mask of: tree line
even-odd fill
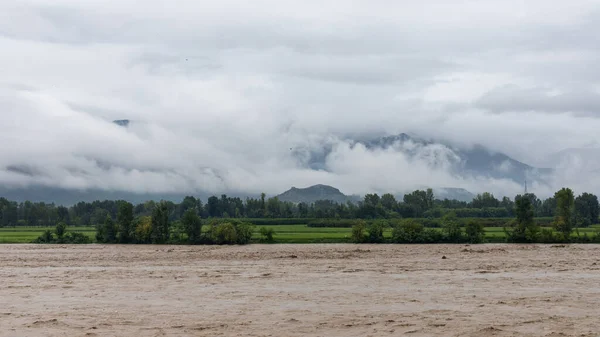
[[[585,193],[576,198],[570,188],[561,188],[552,198],[554,206],[552,228],[542,228],[535,219],[535,198],[528,194],[515,196],[514,209],[515,218],[504,227],[506,242],[517,243],[542,243],[575,242],[586,243],[591,242],[600,243],[600,230],[590,237],[585,233],[581,236],[577,229],[580,225],[598,222],[598,201],[595,196]],[[352,242],[359,243],[379,243],[386,242],[383,233],[386,227],[392,227],[392,236],[387,242],[396,243],[482,243],[485,238],[484,225],[479,221],[471,219],[462,227],[455,213],[451,212],[444,215],[441,220],[442,230],[426,227],[418,219],[380,220],[368,223],[359,219],[352,228]]]
[[[103,222],[96,225],[96,241],[100,243],[122,243],[156,244],[173,243],[202,244],[246,244],[251,241],[254,228],[253,224],[237,219],[213,217],[205,224],[202,220],[198,200],[189,197],[184,200],[188,206],[178,220],[172,221],[174,210],[181,211],[181,207],[173,208],[173,204],[165,201],[155,203],[150,215],[135,216],[135,205],[125,201],[118,201],[115,219],[108,213]],[[515,196],[513,212],[516,216],[504,228],[507,242],[531,243],[540,242],[571,242],[573,231],[577,233],[576,242],[600,242],[600,233],[596,233],[594,237],[580,236],[576,229],[579,224],[597,222],[598,201],[595,196],[585,193],[576,198],[570,188],[563,188],[555,193],[553,197],[555,203],[552,229],[540,227],[535,218],[535,199],[529,194]],[[386,218],[376,219],[368,222],[361,219],[353,220],[351,240],[356,243],[380,243],[384,242],[401,243],[480,243],[484,241],[484,227],[481,221],[472,219],[463,226],[454,212],[448,212],[441,217],[442,230],[425,226],[418,219]],[[56,226],[55,232],[47,231],[34,242],[41,243],[87,243],[90,239],[78,233],[66,231],[67,223],[59,222]],[[368,209],[369,205],[379,207],[382,198],[374,205],[375,195],[366,195],[365,200],[358,207]],[[260,232],[266,242],[273,241],[273,230],[263,227]],[[390,227],[392,228],[391,239],[384,238],[383,232]],[[424,197],[430,192],[425,191]]]
[[[478,194],[471,202],[445,199],[436,199],[431,189],[415,191],[403,196],[402,200],[397,200],[393,194],[368,194],[359,202],[338,203],[328,200],[320,200],[313,203],[294,203],[281,201],[277,197],[267,198],[265,194],[258,198],[241,198],[224,195],[210,197],[205,204],[201,199],[190,196],[186,197],[179,203],[168,201],[149,201],[131,206],[134,220],[150,216],[160,207],[166,219],[172,222],[182,220],[185,212],[192,208],[200,218],[226,218],[249,219],[267,218],[278,219],[384,219],[411,218],[441,218],[448,214],[453,214],[460,218],[508,218],[516,216],[516,199],[505,197],[498,199],[491,193]],[[80,202],[69,207],[48,203],[27,201],[19,203],[0,197],[0,227],[19,226],[55,226],[59,223],[64,223],[70,226],[93,226],[104,223],[107,216],[116,222],[121,204],[130,204],[123,200],[111,201]],[[579,227],[585,227],[598,222],[600,207],[597,196],[590,193],[584,193],[574,198],[574,224]],[[530,201],[534,217],[555,217],[557,208],[557,200],[555,196],[542,200],[532,193],[521,195]]]

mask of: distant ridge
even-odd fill
[[[355,197],[344,195],[339,189],[326,185],[319,184],[304,188],[299,188],[293,187],[289,190],[277,196],[279,200],[294,203],[313,203],[319,200],[330,200],[339,203],[345,203],[348,201],[356,201]]]

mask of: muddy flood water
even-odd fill
[[[0,245],[0,336],[396,336],[598,336],[600,332],[600,245],[332,245],[259,245],[223,247],[190,246],[30,245]]]

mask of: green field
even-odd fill
[[[274,238],[276,243],[337,243],[348,242],[351,234],[351,228],[320,228],[308,227],[305,225],[273,225],[267,227],[273,229],[275,232]],[[35,239],[48,229],[53,230],[53,228],[35,227],[18,227],[16,228],[0,228],[0,243],[29,243]],[[485,227],[486,240],[490,242],[502,242],[505,236],[503,228],[497,227]],[[69,227],[67,231],[79,232],[83,233],[90,237],[93,241],[95,237],[95,231],[94,227]],[[596,231],[600,230],[600,225],[596,225],[588,228],[579,228],[580,235],[584,234],[593,235]],[[258,242],[260,238],[259,230],[261,226],[255,226],[254,241]],[[383,235],[388,238],[391,237],[391,229],[387,229]]]
[[[54,231],[54,227],[18,227],[14,228],[0,228],[0,243],[29,243],[34,240],[44,232],[44,231],[49,230]],[[95,236],[95,227],[69,227],[68,231],[76,232],[80,232],[85,234],[94,240]]]

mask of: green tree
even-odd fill
[[[128,202],[123,201],[119,203],[117,216],[118,232],[118,242],[123,243],[128,243],[132,242],[133,238],[133,231],[132,224],[134,219],[133,212],[133,205]]]
[[[106,216],[106,220],[104,225],[106,229],[106,242],[109,243],[115,243],[116,239],[117,229],[115,224],[110,216]]]
[[[448,242],[455,243],[459,243],[463,241],[463,235],[461,227],[455,212],[450,212],[442,217],[442,221],[443,231],[445,235]]]
[[[574,205],[575,217],[578,226],[583,227],[587,227],[598,222],[600,207],[597,196],[593,194],[588,193],[584,193],[574,199]]]
[[[484,194],[479,194],[473,199],[472,204],[471,202],[473,208],[492,208],[499,207],[500,205],[500,201],[493,196],[493,194],[486,192],[482,193]]]
[[[420,223],[412,219],[401,220],[393,229],[392,234],[392,241],[396,243],[420,243],[441,242],[443,238],[439,232],[433,229],[427,229]]]
[[[56,212],[57,210],[57,214],[58,218],[57,219],[59,222],[70,223],[69,212],[68,208],[63,206],[58,206]]]
[[[168,207],[166,203],[162,201],[156,205],[152,214],[152,242],[158,244],[162,244],[168,242],[170,235],[170,225]]]
[[[368,238],[368,242],[373,243],[381,243],[385,240],[384,239],[383,233],[386,227],[388,227],[387,223],[384,221],[373,221],[367,226]]]
[[[507,231],[507,240],[510,242],[536,242],[538,238],[539,228],[536,224],[534,218],[534,210],[531,198],[527,195],[518,195],[515,199],[515,206],[516,222],[511,231]]]
[[[134,242],[142,244],[152,243],[152,216],[142,216],[137,218],[133,221],[133,225],[134,229],[133,236]]]
[[[231,222],[221,223],[216,225],[211,231],[211,238],[213,242],[220,245],[227,244],[235,244],[237,241],[237,234],[235,226]]]
[[[395,211],[398,205],[398,203],[396,199],[393,194],[388,193],[381,195],[381,204],[384,209],[388,212],[390,212]]]
[[[117,230],[112,218],[108,215],[105,219],[104,223],[97,225],[96,240],[101,243],[116,243],[116,238]]]
[[[191,208],[186,210],[183,216],[182,222],[183,224],[184,230],[188,237],[189,242],[193,244],[197,244],[201,241],[202,225],[201,219],[197,214],[195,209]]]
[[[469,243],[475,244],[484,242],[484,237],[485,233],[484,226],[479,222],[473,220],[471,220],[466,223],[465,229],[466,239]]]
[[[245,222],[237,221],[234,223],[237,235],[237,239],[235,243],[242,245],[249,244],[251,241],[254,230],[254,226],[252,224]]]
[[[267,211],[266,216],[272,218],[277,218],[281,216],[281,207],[279,199],[276,197],[272,197],[274,198],[269,198],[267,201]]]
[[[274,238],[273,237],[275,233],[273,229],[273,228],[260,227],[260,231],[259,231],[262,237],[264,242],[270,243],[274,242]]]
[[[34,243],[54,243],[55,241],[53,234],[51,230],[47,230],[43,232],[44,233],[32,242]]]
[[[403,199],[405,206],[400,205],[401,209],[402,207],[406,208],[400,212],[404,216],[410,215],[412,217],[421,217],[423,214],[425,212],[432,208],[434,204],[434,195],[432,189],[427,189],[426,191],[416,190],[409,194],[404,195]]]
[[[352,230],[351,239],[353,243],[363,243],[367,241],[365,232],[366,230],[366,222],[361,220],[360,219],[352,228]]]
[[[542,203],[540,211],[540,216],[549,217],[554,217],[557,205],[556,204],[556,200],[553,196],[549,198],[544,200]]]
[[[57,224],[55,230],[55,234],[56,234],[59,241],[62,241],[66,232],[67,225],[63,222],[61,222]]]
[[[562,236],[564,240],[569,240],[573,227],[574,194],[572,190],[568,188],[563,188],[555,193],[556,204],[557,204],[555,220],[554,224],[555,228]]]

